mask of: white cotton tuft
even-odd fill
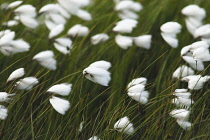
[[[20,23],[18,21],[14,20],[10,20],[7,22],[3,22],[2,26],[3,25],[8,26],[8,27],[12,27],[18,25]]]
[[[192,90],[197,90],[202,89],[204,84],[210,79],[205,76],[203,77],[200,75],[195,75],[193,76],[189,76],[182,78],[183,81],[187,81],[188,83],[188,88]]]
[[[66,24],[66,20],[62,15],[55,13],[50,13],[52,14],[48,14],[45,16],[47,17],[45,18],[50,20],[57,25],[62,24],[66,25],[64,24]]]
[[[147,79],[145,77],[142,77],[134,79],[128,84],[127,88],[128,86],[128,88],[133,86],[139,84],[145,85],[147,83]]]
[[[55,59],[54,58],[54,53],[52,51],[48,50],[47,51],[43,51],[37,54],[33,57],[33,61],[34,60],[38,61],[41,66],[42,64],[42,66],[47,68],[51,70],[56,70],[56,63],[57,63]]]
[[[184,120],[181,120],[177,119],[177,121],[178,125],[184,129],[185,130],[190,130],[192,126],[193,125],[189,122]]]
[[[195,30],[201,26],[202,25],[202,21],[195,19],[197,18],[191,17],[186,17],[185,21],[187,29],[191,35],[192,34],[194,37],[195,35]]]
[[[176,22],[168,22],[166,23],[165,23],[160,27],[161,31],[167,34],[171,34],[176,35],[176,34],[181,32],[181,28],[182,28],[180,24]]]
[[[57,13],[58,11],[57,4],[48,4],[44,6],[39,10],[39,13],[49,14],[53,13]]]
[[[130,10],[121,10],[123,11],[119,11],[118,16],[120,19],[133,19],[137,20],[139,17],[139,15],[134,12]]]
[[[196,41],[198,42],[194,42],[194,43],[190,45],[190,51],[193,52],[197,49],[199,48],[203,48],[208,49],[209,48],[209,44],[205,41]]]
[[[72,43],[71,39],[63,37],[60,38],[55,39],[55,41],[59,44],[63,46],[67,46],[65,47],[69,46],[67,47],[72,48]]]
[[[76,16],[77,16],[81,19],[88,21],[92,20],[92,17],[90,13],[84,10],[80,9],[79,9],[76,14]]]
[[[89,32],[89,31],[88,27],[80,25],[81,24],[78,24],[72,27],[68,30],[67,35],[74,37],[79,36],[77,37],[82,37],[87,35]]]
[[[8,110],[5,106],[1,105],[0,106],[0,118],[1,120],[5,120],[7,118],[8,114]]]
[[[50,20],[46,18],[44,22],[45,22],[46,27],[50,30],[54,29],[57,25],[57,24]]]
[[[196,49],[193,51],[193,56],[194,60],[206,61],[210,61],[210,54],[209,49],[201,47]]]
[[[185,61],[194,69],[200,71],[204,70],[204,66],[203,62],[199,60],[195,61],[192,56],[182,56],[182,57],[184,60]]]
[[[120,1],[116,4],[115,9],[116,11],[131,10],[137,12],[141,11],[143,8],[143,7],[140,3],[129,0],[122,0],[124,1]]]
[[[181,80],[185,82],[190,82],[188,81],[198,76],[202,76],[200,75],[188,75],[190,76],[183,77]]]
[[[62,38],[59,38],[55,39],[55,41],[54,45],[57,50],[65,55],[70,53],[70,51],[72,48],[72,41],[68,38],[60,37]]]
[[[101,140],[96,136],[94,136],[88,139],[89,140]]]
[[[176,97],[178,98],[174,98],[172,101],[172,103],[176,104],[176,106],[182,107],[183,106],[190,107],[193,103],[194,105],[194,101],[191,99],[180,97]]]
[[[83,128],[84,122],[81,122],[79,126],[79,127],[78,131],[81,132]]]
[[[49,36],[50,39],[60,34],[64,29],[64,25],[62,24],[60,24],[58,25],[50,31]]]
[[[57,7],[57,8],[60,14],[67,19],[68,19],[72,16],[67,12],[68,11],[64,9],[61,5],[57,4],[56,3]]]
[[[22,24],[30,28],[35,29],[39,24],[35,18],[25,15],[20,15],[20,20]]]
[[[122,118],[117,121],[114,125],[114,129],[120,132],[122,132],[126,134],[130,135],[134,132],[134,128],[133,125],[129,120],[127,116],[126,116]]]
[[[107,70],[101,68],[93,67],[89,67],[83,70],[83,75],[88,79],[93,82],[97,83],[104,86],[108,86],[108,82],[109,83],[111,79],[110,74]]]
[[[179,92],[183,93],[181,92],[187,92],[189,90],[187,89],[176,89],[175,92],[177,93],[181,93]]]
[[[195,37],[196,37],[195,32],[196,29],[202,25],[202,21],[205,17],[206,15],[206,11],[202,8],[201,8],[197,5],[189,5],[185,7],[184,7],[181,12],[182,12],[182,14],[186,16],[185,21],[188,31]]]
[[[59,113],[63,115],[67,112],[66,111],[70,108],[70,102],[67,100],[53,96],[49,99],[49,100],[54,109]]]
[[[23,3],[23,1],[15,1],[11,3],[7,6],[7,9],[11,9],[16,7]]]
[[[59,84],[54,85],[46,91],[49,92],[57,94],[64,96],[68,96],[70,94],[72,86],[72,84],[65,83]]]
[[[176,39],[177,38],[172,35],[164,33],[161,33],[161,35],[166,42],[173,48],[177,48],[178,46],[178,40]]]
[[[133,27],[134,29],[137,25],[138,23],[139,22],[133,19],[124,19],[116,23],[116,25],[113,29],[114,32],[123,33],[131,33],[133,31]]]
[[[178,47],[178,39],[176,37],[177,34],[181,32],[181,28],[182,28],[180,24],[176,22],[168,22],[164,24],[160,27],[161,31],[161,35],[166,42],[172,47],[174,48]]]
[[[130,97],[136,101],[142,104],[146,104],[148,101],[149,96],[149,92],[147,91],[145,91],[145,85],[147,81],[147,79],[143,77],[138,78],[134,79],[128,84],[127,88],[128,87],[127,93],[129,97]]]
[[[108,40],[109,38],[109,36],[107,34],[103,33],[99,34],[98,34],[91,37],[91,43],[94,45],[96,45],[102,42],[104,42]]]
[[[2,45],[6,45],[10,43],[14,38],[15,36],[15,32],[11,31],[13,32],[9,31],[7,31],[3,32],[2,30],[2,34],[0,40],[0,47]]]
[[[99,60],[101,61],[97,61],[89,65],[89,67],[92,67],[101,68],[105,70],[107,70],[111,67],[111,63],[103,60]]]
[[[206,24],[206,25],[201,26],[195,30],[194,35],[195,38],[201,37],[208,38],[210,37],[210,24]]]
[[[111,79],[110,72],[108,72],[108,70],[111,66],[111,63],[103,60],[99,61],[97,61],[91,64],[85,69],[83,71],[83,75],[88,79],[93,82],[100,84],[104,86],[108,86],[108,82],[109,83]]]
[[[53,58],[51,58],[41,61],[39,61],[39,64],[48,69],[52,70],[56,70],[57,66],[56,65],[57,61]]]
[[[79,5],[75,2],[71,0],[58,0],[59,5],[60,5],[71,14],[74,15],[76,15],[77,11],[80,9]]]
[[[20,68],[12,72],[7,80],[7,82],[14,80],[21,77],[25,74],[24,68]]]
[[[188,17],[193,17],[200,20],[201,19],[205,18],[206,14],[206,11],[202,8],[201,8],[197,5],[189,5],[185,7],[184,7],[181,12],[182,12],[182,14]]]
[[[19,40],[14,40],[10,42],[10,44],[13,48],[12,52],[13,54],[22,52],[26,52],[30,50],[30,46],[29,43],[28,43],[25,41],[21,39],[17,39]]]
[[[1,38],[5,35],[11,32],[11,30],[7,29],[6,30],[0,31],[0,36]],[[15,33],[15,32],[14,31],[14,33]]]
[[[115,41],[118,46],[123,49],[127,49],[133,45],[133,41],[132,37],[124,36],[123,36],[119,34],[115,36]]]
[[[70,49],[72,49],[67,46],[63,46],[57,43],[54,43],[54,45],[57,50],[65,55],[70,53],[70,50]]]
[[[14,12],[16,14],[20,16],[21,15],[22,16],[35,17],[36,15],[36,8],[33,6],[28,4],[26,5],[22,5],[15,9]]]
[[[17,82],[16,83],[16,88],[22,90],[31,90],[35,85],[39,83],[37,78],[33,77],[25,77],[27,78],[22,79]]]
[[[140,84],[136,84],[138,85],[135,85],[129,88],[128,91],[129,92],[133,93],[140,92],[144,91],[145,89],[145,85]]]
[[[188,56],[192,56],[192,53],[190,51],[191,45],[189,45],[184,47],[183,47],[181,51],[181,56],[185,56],[184,55]]]
[[[43,60],[54,57],[54,53],[50,50],[46,50],[48,51],[43,51],[37,54],[33,57],[33,61],[34,60],[40,61]]]
[[[15,93],[11,94],[9,94],[5,92],[0,92],[0,102],[7,102],[11,99],[8,97],[13,96],[15,95]]]
[[[175,70],[172,77],[175,78],[179,79],[180,78],[185,77],[189,75],[194,75],[195,71],[194,73],[194,70],[187,66],[183,65],[184,66],[181,66]]]
[[[190,98],[191,94],[190,92],[176,92],[176,91],[172,94],[178,97],[180,97],[188,99]]]
[[[129,92],[127,93],[129,97],[130,97],[136,101],[142,104],[146,104],[148,101],[149,96],[149,92],[147,91],[143,91],[139,92]]]
[[[191,112],[185,109],[175,109],[170,112],[170,116],[177,119],[186,120],[188,119],[190,113]]]
[[[147,49],[150,49],[151,45],[151,41],[152,37],[151,35],[141,35],[143,36],[135,37],[134,36],[133,41],[136,46],[139,47]]]

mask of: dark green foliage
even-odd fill
[[[70,55],[65,56],[57,51],[48,39],[49,31],[44,24],[33,30],[27,28],[21,24],[12,28],[16,33],[16,38],[22,38],[30,44],[31,48],[29,52],[17,54],[9,56],[0,55],[0,91],[4,91],[10,93],[16,93],[15,97],[9,104],[5,103],[9,110],[8,118],[4,121],[0,121],[0,140],[29,140],[33,139],[42,140],[86,140],[92,136],[96,135],[103,140],[119,140],[123,139],[138,140],[177,140],[181,139],[186,140],[190,139],[195,140],[201,139],[206,140],[210,139],[210,96],[209,83],[207,83],[203,89],[192,93],[194,102],[190,120],[194,124],[192,130],[184,131],[168,113],[176,107],[170,103],[172,98],[172,92],[177,88],[187,88],[187,85],[181,81],[172,79],[172,74],[176,68],[185,63],[180,56],[180,52],[181,48],[196,41],[188,32],[185,26],[184,17],[181,13],[181,9],[190,4],[197,4],[205,9],[207,13],[207,17],[203,22],[210,23],[210,2],[206,0],[139,0],[145,8],[140,13],[138,27],[128,36],[137,36],[147,34],[152,34],[152,46],[150,50],[143,49],[133,46],[127,50],[123,50],[117,46],[114,40],[116,34],[111,31],[115,23],[120,20],[114,10],[114,2],[111,0],[93,0],[93,4],[86,8],[92,15],[93,21],[84,21],[74,16],[71,17],[65,26],[64,35],[70,27],[76,24],[82,24],[89,27],[90,31],[89,35],[83,38],[73,38],[73,48]],[[44,92],[54,84],[68,82],[73,84],[73,88],[68,99],[71,104],[71,108],[65,115],[61,115],[54,110],[49,102],[51,94]],[[110,70],[112,79],[109,87],[105,87],[96,84],[86,79],[82,75],[82,70],[92,63],[99,60],[105,60],[111,62],[112,66]],[[132,79],[145,76],[148,80],[147,89],[150,93],[149,102],[145,105],[141,105],[127,96],[126,91],[127,85]],[[6,83],[6,80],[11,72],[23,66],[26,71],[26,76],[35,76],[41,82],[30,91],[19,91],[14,88],[14,82]],[[174,49],[167,45],[160,35],[160,26],[169,21],[174,21],[179,22],[182,26],[182,31],[178,36],[180,44],[178,48]],[[47,49],[53,50],[56,57],[58,67],[56,71],[50,71],[42,67],[36,62],[31,60],[36,53]],[[128,136],[113,130],[114,123],[120,118],[128,115],[130,121],[134,124],[135,132],[132,136]],[[95,46],[90,43],[90,36],[104,32],[109,33],[110,39],[106,42]],[[46,4],[56,2],[51,0],[28,0],[24,3],[35,5],[38,10]],[[0,11],[1,23],[13,18],[12,11]],[[210,75],[209,66],[208,61],[206,64],[206,70],[201,73],[204,75]],[[80,132],[78,131],[81,121],[84,121],[84,129]],[[0,25],[0,30],[4,30],[5,26]]]

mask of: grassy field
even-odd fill
[[[112,0],[93,0],[93,3],[84,9],[91,13],[93,19],[90,21],[84,21],[73,15],[65,25],[65,29],[60,36],[65,35],[69,28],[76,24],[81,24],[89,27],[90,31],[88,35],[84,37],[77,37],[72,39],[73,45],[70,55],[63,55],[55,49],[52,42],[48,38],[49,31],[42,22],[36,29],[30,29],[20,24],[9,29],[16,32],[16,38],[22,38],[31,45],[30,51],[9,56],[0,55],[0,91],[10,93],[17,93],[9,103],[0,103],[8,108],[8,117],[4,120],[0,120],[0,140],[56,140],[60,139],[65,140],[86,140],[93,136],[97,136],[103,140],[174,140],[210,140],[210,98],[209,81],[202,90],[192,91],[192,97],[195,102],[191,110],[190,121],[193,125],[192,130],[184,131],[168,113],[176,107],[170,102],[173,98],[172,94],[176,88],[187,88],[187,84],[179,80],[172,79],[173,72],[181,65],[186,64],[180,56],[180,52],[181,48],[196,41],[189,33],[186,28],[184,18],[180,11],[189,4],[196,4],[206,10],[207,16],[204,20],[204,24],[210,23],[210,1],[206,0],[138,0],[143,6],[143,10],[139,12],[138,25],[131,34],[124,34],[130,36],[138,36],[148,34],[152,34],[152,42],[151,49],[148,50],[133,46],[126,50],[121,49],[115,42],[116,33],[111,31],[116,22],[120,20],[114,8],[115,4]],[[71,106],[64,116],[54,110],[49,101],[51,94],[45,92],[53,85],[65,82],[72,83],[72,90],[69,96],[63,98],[70,101]],[[109,71],[111,72],[111,81],[107,87],[96,84],[88,80],[82,75],[82,71],[92,63],[101,60],[109,61],[112,65]],[[146,77],[148,81],[146,87],[150,94],[149,100],[147,104],[143,105],[131,99],[127,94],[126,87],[131,80],[139,77]],[[18,90],[14,87],[16,80],[6,84],[7,77],[15,70],[24,67],[27,74],[23,77],[34,76],[38,78],[39,82],[33,89],[28,91]],[[169,21],[174,21],[182,24],[182,32],[178,34],[179,44],[178,48],[171,48],[162,38],[160,34],[160,26]],[[39,65],[36,61],[32,61],[33,56],[43,50],[52,50],[55,54],[55,58],[57,61],[57,68],[55,71],[49,70]],[[126,135],[113,129],[116,121],[127,115],[134,126],[135,130],[134,135]],[[91,36],[103,32],[108,33],[110,37],[107,42],[96,45],[92,45],[90,41]],[[31,4],[36,7],[37,11],[46,4],[52,3],[56,3],[56,0],[28,0],[23,3]],[[12,18],[12,10],[6,11],[1,9],[0,14],[1,19],[0,24]],[[196,70],[196,74],[210,75],[209,62],[205,62],[206,69],[200,72]],[[80,122],[84,122],[82,131],[79,131]],[[1,31],[6,29],[7,27],[1,25]],[[43,16],[36,17],[41,21]]]

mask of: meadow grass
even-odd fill
[[[197,140],[199,139],[206,140],[210,139],[210,96],[209,83],[206,84],[202,90],[192,92],[192,97],[195,103],[192,107],[192,111],[190,117],[190,121],[193,125],[191,130],[185,131],[177,124],[175,119],[169,116],[169,112],[176,107],[170,103],[173,97],[172,92],[178,88],[187,88],[187,84],[178,80],[173,80],[172,75],[175,69],[185,63],[180,56],[180,52],[181,48],[196,41],[187,31],[181,9],[190,4],[196,4],[205,9],[207,13],[204,23],[210,23],[210,1],[206,0],[139,0],[145,8],[140,13],[139,23],[137,27],[130,36],[137,36],[147,34],[152,34],[152,47],[148,50],[133,46],[126,51],[117,46],[114,40],[116,33],[111,31],[115,23],[120,20],[114,10],[114,2],[111,0],[93,0],[93,4],[86,8],[93,16],[93,21],[85,21],[73,16],[69,19],[61,36],[71,27],[76,24],[82,24],[90,28],[90,32],[87,37],[73,39],[73,48],[70,55],[64,55],[58,52],[48,38],[49,31],[43,23],[34,30],[26,27],[21,24],[10,29],[16,32],[16,38],[22,38],[30,44],[31,48],[29,52],[22,53],[9,56],[0,55],[0,90],[10,93],[16,93],[16,95],[10,103],[3,103],[9,110],[8,116],[5,121],[0,121],[0,140],[56,140],[60,139],[65,140],[86,140],[92,136],[96,135],[103,140],[119,140],[123,139],[136,140]],[[71,104],[70,110],[64,115],[59,114],[54,110],[49,102],[50,94],[45,91],[55,84],[66,82],[73,84],[73,88],[70,94],[67,98]],[[101,86],[86,79],[82,76],[82,70],[92,63],[99,60],[105,60],[111,62],[112,66],[110,70],[112,79],[108,87]],[[149,80],[146,88],[150,93],[149,102],[145,105],[140,104],[128,97],[126,93],[127,84],[133,79],[138,77],[145,77]],[[11,72],[23,66],[26,72],[26,76],[34,76],[38,78],[39,84],[29,91],[23,91],[15,89],[14,85],[15,81],[8,83],[6,81]],[[169,21],[176,21],[182,25],[182,32],[178,35],[179,43],[179,47],[175,49],[171,48],[162,38],[160,34],[160,26]],[[32,60],[33,56],[39,52],[48,49],[53,50],[55,54],[57,62],[57,70],[53,71],[48,70]],[[128,136],[113,129],[114,124],[120,117],[128,116],[130,120],[134,125],[135,131],[134,135]],[[106,32],[110,35],[110,39],[106,42],[98,45],[92,45],[90,41],[90,37],[101,32]],[[37,10],[46,4],[56,2],[53,0],[28,0],[24,2],[35,6]],[[1,23],[8,21],[11,17],[12,12],[0,11]],[[209,63],[205,62],[206,69],[201,72],[196,71],[197,74],[201,73],[205,75],[210,75]],[[84,122],[84,126],[81,132],[78,131],[81,122]],[[1,24],[1,30],[6,29]],[[4,2],[12,2],[10,1],[1,1],[0,4]],[[39,15],[38,19],[43,18]]]

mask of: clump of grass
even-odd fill
[[[148,50],[133,46],[126,50],[122,49],[116,45],[115,40],[116,33],[112,32],[115,23],[120,20],[114,9],[115,3],[111,0],[102,1],[98,0],[93,0],[92,4],[85,8],[92,14],[93,20],[89,21],[84,21],[74,16],[68,20],[63,32],[67,32],[69,28],[76,24],[81,23],[90,29],[89,35],[81,38],[77,37],[73,38],[73,48],[70,55],[64,55],[59,52],[53,47],[53,43],[48,38],[49,31],[43,24],[34,29],[30,29],[20,24],[9,29],[16,31],[16,38],[22,38],[31,45],[30,51],[8,56],[0,55],[0,91],[4,91],[8,93],[16,93],[15,97],[8,103],[2,103],[8,107],[9,114],[5,121],[0,120],[0,139],[4,140],[9,139],[65,139],[67,140],[72,139],[85,140],[93,136],[97,136],[102,139],[106,140],[130,139],[134,140],[139,139],[210,139],[209,117],[210,97],[209,82],[207,82],[201,90],[191,92],[194,103],[191,109],[191,114],[189,119],[193,126],[189,131],[185,131],[177,125],[175,120],[169,116],[169,112],[176,107],[170,102],[174,98],[172,94],[176,88],[187,88],[187,84],[179,80],[172,80],[172,74],[177,68],[185,63],[180,56],[181,47],[191,44],[196,41],[188,32],[185,26],[184,17],[180,12],[182,8],[190,4],[197,4],[205,9],[209,18],[210,12],[207,8],[210,7],[210,3],[204,0],[182,1],[172,0],[152,1],[140,0],[144,8],[139,14],[138,24],[134,31],[128,35],[135,36],[146,34],[152,34],[152,42],[151,49]],[[72,90],[69,96],[64,99],[70,101],[71,106],[64,116],[54,111],[49,102],[50,94],[45,92],[52,86],[61,83],[72,83]],[[112,67],[110,68],[111,80],[108,87],[93,83],[82,76],[82,71],[92,63],[101,60],[105,60],[112,63]],[[127,96],[127,85],[133,78],[146,77],[148,81],[145,87],[150,93],[148,103],[144,105],[136,102]],[[17,90],[14,85],[18,80],[7,83],[6,81],[11,72],[21,67],[25,68],[26,73],[25,76],[35,76],[40,82],[29,91]],[[160,26],[169,21],[174,21],[182,24],[182,32],[178,34],[179,44],[178,48],[174,49],[164,42],[160,34]],[[36,54],[45,50],[53,50],[57,63],[57,68],[55,71],[49,70],[41,66],[32,59]],[[115,122],[124,116],[128,116],[134,127],[134,134],[128,135],[114,130],[114,126]],[[109,41],[96,45],[92,45],[90,41],[91,36],[103,32],[109,34]],[[7,29],[2,23],[7,21],[13,17],[13,12],[0,9],[0,31]],[[56,3],[56,1],[28,0],[26,3],[34,5],[38,9],[49,3]],[[209,62],[205,62],[206,69],[201,72],[196,71],[196,74],[210,75]],[[79,131],[81,121],[83,124],[83,129]],[[204,23],[209,23],[210,19],[206,18]],[[42,19],[41,15],[38,19]]]

